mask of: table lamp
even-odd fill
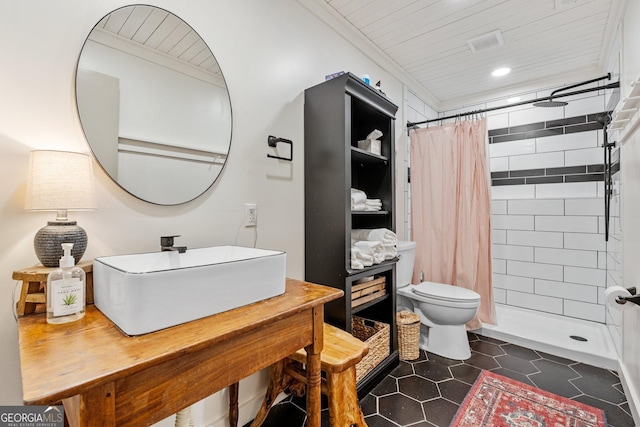
[[[63,254],[61,243],[73,243],[72,255],[76,264],[82,258],[87,246],[87,233],[74,221],[70,221],[67,216],[67,210],[92,210],[97,208],[95,189],[93,178],[92,160],[89,155],[72,152],[40,150],[30,152],[25,205],[25,209],[35,211],[57,211],[56,221],[50,221],[36,233],[34,240],[35,253],[44,267],[57,267]]]

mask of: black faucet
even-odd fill
[[[176,251],[179,253],[183,253],[187,251],[187,247],[185,246],[175,246],[174,248],[174,238],[177,237],[181,237],[178,235],[175,235],[171,236],[162,236],[161,239],[161,251]]]

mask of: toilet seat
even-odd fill
[[[435,301],[450,302],[471,303],[480,302],[481,296],[472,290],[456,286],[431,282],[423,282],[412,287],[412,292],[420,296],[428,298]]]

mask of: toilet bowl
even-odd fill
[[[411,286],[411,279],[413,271],[416,242],[397,242],[398,260],[397,267],[397,310],[410,310],[419,315],[421,322],[419,348],[447,358],[458,360],[467,360],[471,355],[465,324],[473,318],[477,311],[480,304],[480,295],[473,291],[460,287],[440,283],[426,282]]]

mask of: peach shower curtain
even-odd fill
[[[410,134],[411,190],[411,211],[412,239],[417,243],[413,281],[418,284],[423,273],[423,280],[460,286],[473,290],[481,295],[481,305],[475,318],[466,324],[468,329],[476,329],[482,326],[481,322],[495,324],[496,319],[492,288],[491,227],[490,193],[487,160],[487,139],[486,118],[475,120],[461,121],[428,128],[412,130]]]

